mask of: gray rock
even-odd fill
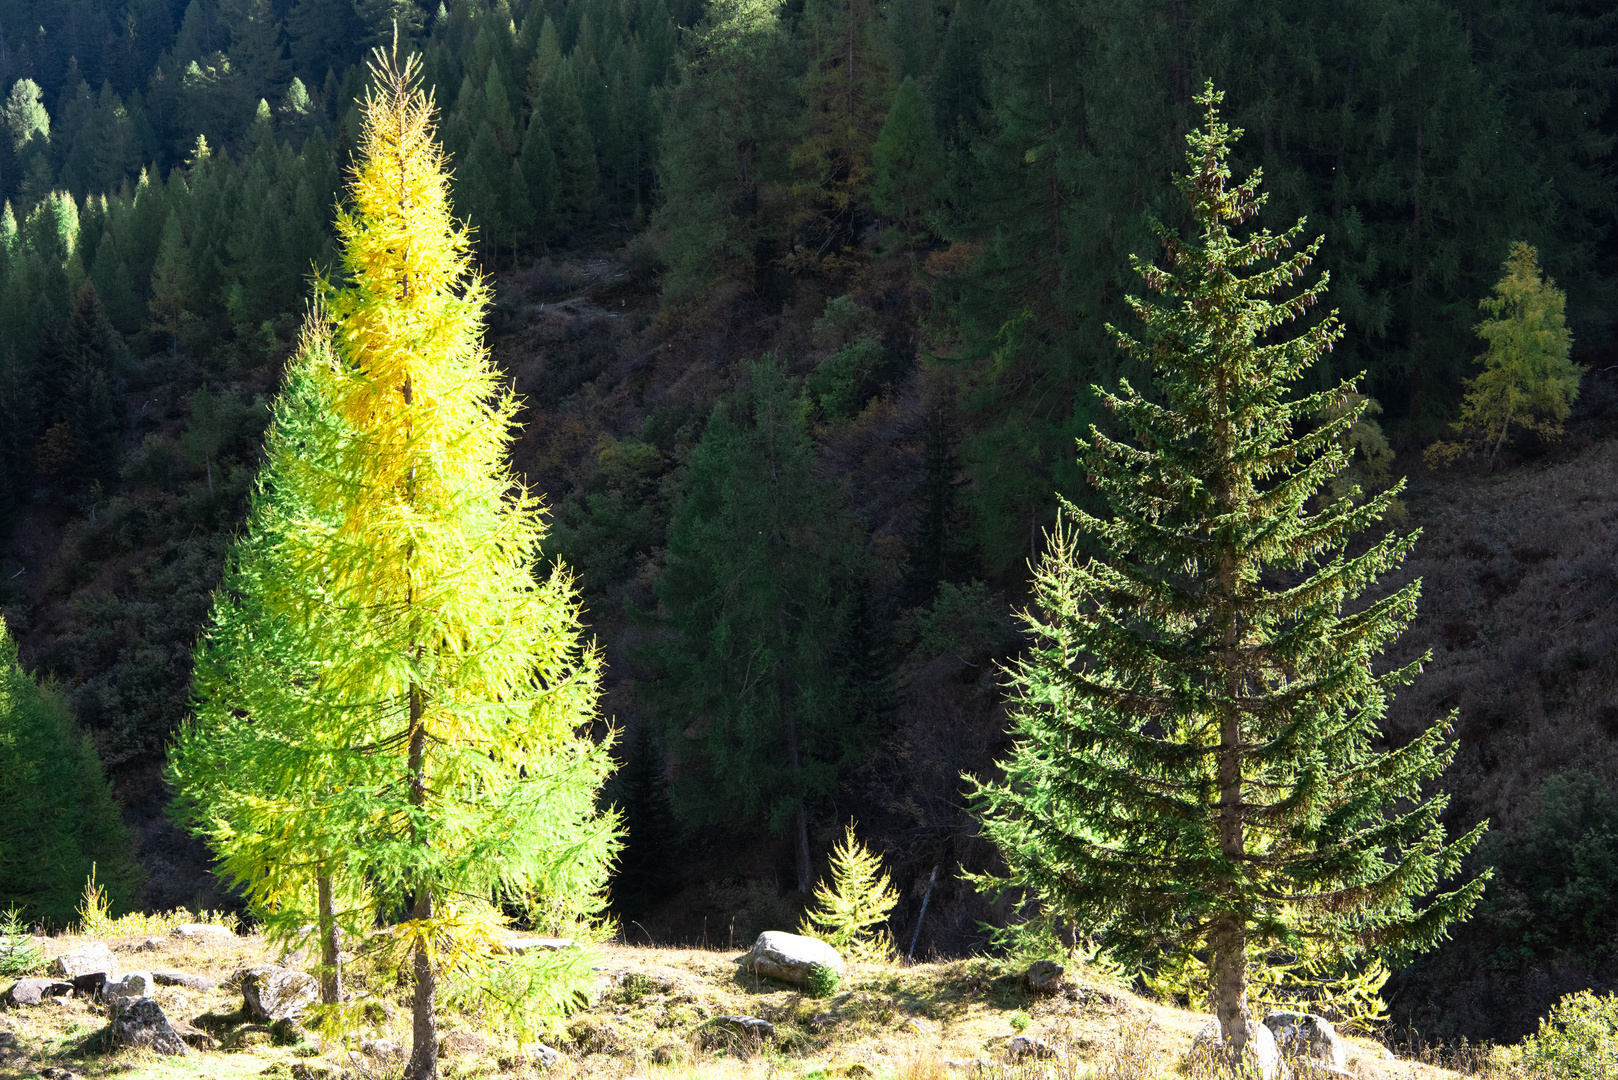
[[[1061,964],[1046,960],[1033,963],[1027,970],[1024,976],[1025,983],[1029,991],[1038,994],[1055,995],[1063,989],[1065,969]]]
[[[540,1043],[530,1057],[531,1062],[540,1068],[546,1070],[553,1069],[561,1059],[558,1051]]]
[[[366,1057],[384,1062],[403,1061],[405,1057],[405,1050],[397,1040],[385,1039],[365,1040],[360,1041],[360,1052]]]
[[[1008,1045],[1007,1061],[1014,1064],[1029,1059],[1047,1059],[1055,1056],[1054,1050],[1042,1040],[1031,1036],[1019,1035],[1011,1039]]]
[[[260,966],[248,969],[242,977],[241,986],[246,1012],[252,1017],[273,1022],[284,1019],[295,1019],[319,997],[319,986],[316,980],[307,974],[272,966]]]
[[[771,1022],[755,1017],[722,1015],[714,1018],[714,1024],[736,1033],[753,1037],[763,1041],[774,1037],[774,1026]]]
[[[235,934],[227,927],[211,924],[181,924],[171,931],[172,937],[188,940],[218,942],[234,940]]]
[[[49,979],[25,978],[17,981],[0,998],[0,1004],[9,1006],[40,1005],[48,998],[70,993],[74,990],[72,983]]]
[[[116,981],[108,980],[101,989],[102,996],[110,1003],[118,999],[134,999],[152,997],[156,984],[150,972],[128,972]]]
[[[1272,1031],[1282,1055],[1287,1058],[1307,1058],[1336,1071],[1346,1071],[1346,1045],[1331,1022],[1315,1014],[1291,1011],[1277,1011],[1265,1016],[1264,1025]]]
[[[162,1054],[185,1055],[190,1050],[173,1028],[156,1001],[147,997],[136,999],[117,999],[114,1004],[114,1015],[111,1026],[114,1041],[117,1045],[129,1047],[145,1047]]]
[[[776,931],[766,931],[759,936],[750,952],[741,959],[744,968],[759,976],[769,977],[800,986],[806,985],[811,966],[821,965],[831,969],[841,976],[844,971],[844,960],[831,945],[817,939]]]
[[[204,976],[181,972],[163,971],[155,971],[151,973],[155,982],[161,986],[179,986],[204,991],[214,989],[218,984],[217,980]]]
[[[1283,1074],[1282,1064],[1279,1051],[1273,1032],[1264,1024],[1249,1020],[1247,1027],[1247,1049],[1260,1077],[1264,1080],[1280,1080]],[[1223,1054],[1224,1047],[1222,1032],[1217,1018],[1212,1018],[1199,1030],[1192,1043],[1192,1056],[1210,1058]]]
[[[104,942],[94,942],[63,954],[53,959],[48,973],[61,979],[72,981],[84,976],[98,973],[108,978],[118,973],[116,963],[109,947]]]

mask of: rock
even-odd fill
[[[136,947],[136,951],[157,951],[162,949],[166,943],[163,939],[155,937],[147,937]]]
[[[316,980],[307,974],[272,966],[259,966],[248,969],[244,974],[241,983],[245,1011],[256,1019],[274,1021],[301,1016],[304,1009],[318,998],[319,986]]]
[[[82,1080],[79,1074],[66,1069],[54,1067],[48,1067],[40,1071],[40,1076],[45,1080]]]
[[[73,992],[73,983],[50,979],[25,978],[17,981],[0,998],[0,1005],[6,1006],[41,1005],[46,999]]]
[[[179,986],[204,991],[214,989],[218,984],[217,980],[204,976],[181,972],[163,971],[153,971],[151,976],[159,986]]]
[[[774,1038],[774,1026],[770,1022],[756,1017],[722,1015],[714,1018],[713,1023],[718,1026],[743,1035],[751,1036],[761,1041]]]
[[[541,1069],[549,1070],[555,1067],[559,1060],[559,1052],[543,1044],[539,1044],[530,1056],[530,1061]]]
[[[1283,1073],[1279,1050],[1273,1032],[1266,1025],[1249,1020],[1247,1027],[1248,1035],[1247,1047],[1261,1080],[1279,1080]],[[1192,1043],[1192,1055],[1210,1057],[1223,1052],[1223,1039],[1218,1019],[1211,1019],[1199,1030]]]
[[[563,938],[537,937],[526,935],[519,935],[502,939],[499,943],[499,951],[520,955],[532,950],[547,951],[556,951],[574,947],[575,943],[573,939]]]
[[[755,975],[773,978],[799,986],[806,986],[810,967],[818,964],[831,969],[841,976],[844,971],[843,957],[830,945],[817,939],[776,931],[766,931],[759,936],[750,952],[741,959],[744,969],[752,971]]]
[[[171,1025],[175,1030],[180,1039],[193,1049],[201,1051],[210,1051],[218,1048],[219,1042],[215,1037],[208,1033],[183,1022],[175,1022],[171,1021]]]
[[[63,954],[53,959],[50,965],[49,974],[72,982],[85,975],[101,974],[104,979],[117,973],[116,962],[108,946],[102,942],[95,942]]]
[[[1283,1058],[1307,1058],[1336,1071],[1346,1071],[1346,1046],[1331,1022],[1315,1014],[1291,1011],[1276,1011],[1266,1016],[1263,1023],[1273,1034]]]
[[[75,996],[94,998],[100,995],[109,979],[109,974],[102,972],[93,972],[76,977],[72,981]]]
[[[678,1063],[683,1054],[683,1048],[680,1043],[666,1042],[655,1047],[652,1052],[652,1061],[659,1065],[668,1066]]]
[[[18,1048],[18,1041],[14,1033],[10,1031],[0,1031],[0,1050],[13,1050]]]
[[[1032,993],[1048,995],[1055,995],[1063,990],[1065,969],[1061,964],[1046,960],[1033,963],[1025,972],[1024,981],[1027,988]]]
[[[235,935],[228,927],[212,924],[181,924],[173,929],[170,936],[184,940],[211,942],[220,942],[234,940]]]
[[[1055,1051],[1043,1040],[1031,1036],[1019,1035],[1012,1038],[1008,1044],[1007,1061],[1014,1064],[1029,1059],[1047,1059],[1055,1056]]]
[[[158,1003],[149,997],[135,999],[117,999],[114,1003],[114,1016],[111,1027],[115,1044],[128,1047],[145,1047],[162,1054],[181,1055],[188,1053],[189,1049],[170,1024]]]
[[[108,980],[101,988],[101,995],[109,1001],[118,998],[135,999],[152,996],[155,990],[156,983],[150,972],[127,972],[118,980]]]
[[[360,1041],[360,1052],[366,1057],[383,1062],[404,1061],[405,1053],[403,1046],[395,1040],[385,1039],[365,1040]]]

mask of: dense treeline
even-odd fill
[[[0,0],[0,532],[12,535],[0,596],[29,666],[56,675],[129,805],[156,806],[156,762],[187,706],[190,653],[260,458],[259,440],[315,273],[336,273],[331,221],[359,130],[365,50],[395,33],[420,54],[453,167],[453,208],[475,225],[480,264],[498,278],[492,337],[532,408],[516,462],[555,508],[544,549],[573,569],[608,654],[608,711],[629,729],[613,791],[630,829],[615,901],[626,919],[668,904],[777,912],[769,872],[714,854],[725,883],[698,891],[668,856],[672,836],[780,835],[780,881],[803,884],[838,820],[853,811],[888,841],[902,880],[984,857],[958,793],[960,771],[985,768],[1005,732],[993,664],[1021,648],[1006,616],[1055,517],[1056,493],[1087,499],[1072,439],[1111,420],[1089,387],[1141,376],[1108,329],[1128,323],[1129,256],[1154,257],[1153,221],[1188,226],[1172,181],[1205,77],[1226,90],[1237,175],[1264,168],[1267,226],[1307,219],[1346,334],[1303,389],[1355,376],[1377,403],[1354,430],[1363,480],[1385,484],[1388,458],[1447,434],[1481,345],[1473,330],[1512,244],[1528,242],[1565,295],[1576,360],[1607,349],[1614,290],[1613,84],[1618,13],[1590,0],[1363,0],[1330,6],[1283,0],[708,0]],[[973,945],[986,908],[946,880],[922,948]],[[558,304],[561,329],[535,343],[523,293],[612,304],[618,323]],[[622,286],[558,269],[610,252]],[[894,918],[915,919],[920,885]]]

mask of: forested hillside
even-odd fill
[[[189,707],[191,656],[262,458],[262,439],[316,275],[342,283],[333,223],[358,140],[368,49],[394,40],[419,54],[454,171],[451,195],[494,287],[487,343],[524,402],[513,464],[550,508],[544,555],[571,568],[603,657],[619,769],[605,790],[629,829],[611,896],[629,938],[736,943],[793,924],[836,836],[852,817],[902,888],[891,931],[920,956],[978,950],[1014,912],[983,899],[961,875],[999,865],[966,807],[962,773],[990,775],[1008,747],[1000,667],[1026,646],[1013,619],[1062,497],[1093,507],[1073,438],[1117,423],[1091,388],[1143,376],[1115,343],[1139,284],[1129,257],[1157,258],[1153,222],[1190,227],[1173,182],[1205,79],[1225,91],[1238,175],[1263,168],[1266,227],[1306,220],[1346,334],[1300,389],[1357,377],[1376,415],[1355,428],[1356,482],[1373,489],[1414,474],[1397,529],[1424,528],[1411,564],[1427,591],[1397,659],[1435,658],[1389,714],[1390,746],[1457,708],[1451,831],[1495,820],[1468,869],[1497,868],[1479,915],[1389,985],[1395,1020],[1475,1039],[1520,1036],[1567,989],[1617,989],[1618,811],[1612,800],[1618,654],[1608,631],[1613,582],[1611,324],[1618,293],[1617,10],[1586,0],[494,0],[0,0],[0,605],[26,670],[52,679],[98,752],[137,841],[151,905],[228,903],[203,850],[165,821],[164,755]],[[1564,435],[1517,430],[1497,455],[1430,473],[1419,452],[1451,432],[1484,344],[1475,331],[1514,242],[1529,243],[1560,291],[1584,380]]]

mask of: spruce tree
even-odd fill
[[[872,152],[874,172],[872,198],[876,209],[892,218],[905,232],[912,233],[925,229],[927,215],[936,207],[943,164],[943,156],[928,107],[914,79],[907,77],[900,86]]]
[[[128,908],[139,892],[142,879],[133,858],[133,845],[93,747],[75,728],[68,706],[54,687],[39,684],[20,667],[16,645],[0,618],[0,799],[9,810],[0,820],[0,909],[18,907],[26,918],[65,927],[72,919],[76,902],[94,865],[98,881],[106,886],[114,908]]]
[[[808,823],[814,803],[836,792],[840,771],[869,726],[860,691],[839,654],[849,635],[859,564],[858,529],[814,476],[803,397],[776,361],[768,356],[752,367],[750,391],[733,419],[725,405],[716,409],[686,469],[683,492],[670,526],[666,569],[655,588],[674,634],[644,654],[659,676],[650,691],[667,725],[667,747],[681,777],[673,791],[675,812],[689,822],[764,820],[772,832],[789,831],[795,854],[798,890],[807,894],[812,882]]]
[[[1311,512],[1308,501],[1348,463],[1342,437],[1359,409],[1310,427],[1324,405],[1352,390],[1347,384],[1291,399],[1287,392],[1341,335],[1333,314],[1284,339],[1279,329],[1306,316],[1325,292],[1324,278],[1285,299],[1268,297],[1305,274],[1321,241],[1291,251],[1303,230],[1231,232],[1260,211],[1259,172],[1233,184],[1226,158],[1238,132],[1221,123],[1211,83],[1198,98],[1207,126],[1189,135],[1188,174],[1179,181],[1199,233],[1191,241],[1162,226],[1163,265],[1134,260],[1134,267],[1167,303],[1130,302],[1146,327],[1143,341],[1118,333],[1119,345],[1151,366],[1158,392],[1145,396],[1126,383],[1101,398],[1134,432],[1134,446],[1092,430],[1082,460],[1112,514],[1102,520],[1067,502],[1034,579],[1037,607],[1026,618],[1038,644],[1012,671],[1016,742],[1004,782],[980,785],[976,798],[986,829],[1008,859],[1013,884],[1031,889],[1125,960],[1206,956],[1213,1004],[1227,1051],[1240,1057],[1252,1031],[1246,992],[1249,954],[1305,948],[1349,961],[1367,954],[1406,954],[1433,946],[1482,894],[1481,878],[1421,902],[1459,868],[1484,826],[1448,842],[1439,819],[1446,799],[1422,791],[1454,755],[1443,719],[1400,748],[1378,749],[1378,725],[1392,690],[1414,677],[1419,662],[1376,675],[1373,661],[1415,614],[1419,582],[1362,601],[1365,591],[1408,554],[1416,537],[1384,534],[1353,555],[1347,543],[1385,515],[1400,485],[1357,504],[1346,498]]]
[[[284,751],[258,754],[255,766],[310,785],[288,807],[277,833],[343,880],[362,883],[382,913],[406,910],[382,943],[413,985],[414,1040],[406,1075],[414,1080],[437,1076],[437,1009],[441,988],[456,994],[498,978],[511,988],[520,969],[551,982],[526,984],[527,999],[507,998],[517,1023],[537,992],[560,1005],[557,981],[588,976],[583,953],[495,965],[493,952],[509,906],[527,907],[538,920],[584,932],[601,905],[607,865],[618,843],[615,816],[598,812],[594,798],[610,765],[609,748],[579,729],[595,719],[600,657],[581,641],[577,604],[564,569],[536,581],[541,529],[537,501],[515,484],[505,466],[517,401],[501,388],[480,336],[489,287],[470,270],[468,235],[451,218],[444,156],[433,137],[432,107],[415,85],[420,63],[381,56],[374,68],[348,209],[338,219],[345,285],[321,287],[331,320],[332,362],[313,366],[317,394],[333,419],[286,464],[286,480],[313,509],[284,523],[258,595],[287,631],[290,657],[309,675],[295,683],[308,736],[288,736]],[[342,850],[326,853],[309,840],[342,835]],[[312,752],[333,759],[324,771],[304,767]],[[293,902],[279,887],[266,903]],[[286,886],[307,890],[307,876]]]

